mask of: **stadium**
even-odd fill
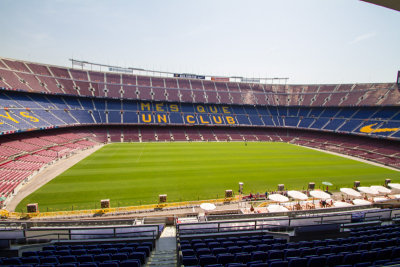
[[[289,78],[207,74],[105,64],[87,60],[70,59],[69,66],[38,60],[28,60],[1,54],[0,59],[0,266],[67,266],[102,267],[135,266],[253,266],[400,266],[400,251],[399,202],[400,196],[400,70],[393,82],[291,83]],[[387,1],[366,1],[386,7],[376,7],[367,3],[361,4],[374,8],[397,12],[398,4]],[[361,35],[354,43],[370,37]]]

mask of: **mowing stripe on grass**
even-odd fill
[[[385,178],[390,178],[397,183],[400,177],[399,172],[341,157],[285,143],[261,142],[248,142],[246,147],[243,142],[212,142],[208,143],[194,142],[192,143],[118,143],[107,145],[86,158],[27,197],[17,206],[17,211],[24,209],[27,203],[38,203],[41,211],[69,210],[74,209],[88,209],[99,208],[99,200],[110,198],[112,207],[157,203],[159,194],[168,194],[168,202],[190,200],[222,198],[226,189],[238,190],[238,182],[244,182],[244,192],[263,193],[267,190],[276,190],[278,184],[283,183],[289,189],[306,189],[308,182],[315,182],[318,189],[322,181],[330,181],[335,185],[329,189],[334,190],[344,186],[352,186],[354,180],[360,180],[363,185],[382,184]]]

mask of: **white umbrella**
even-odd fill
[[[267,210],[270,212],[284,212],[289,210],[285,207],[280,205],[272,204],[268,206],[267,205]]]
[[[371,186],[371,188],[376,190],[380,193],[388,194],[391,193],[391,190],[383,186]]]
[[[216,209],[216,206],[214,204],[210,203],[202,203],[200,206],[200,208],[204,209],[202,210],[207,210],[207,211]]]
[[[353,206],[352,204],[345,202],[339,201],[337,201],[332,204],[336,207],[348,207]]]
[[[314,197],[314,198],[321,199],[325,200],[330,198],[331,196],[329,194],[322,191],[316,190],[312,190],[314,191],[310,191],[310,195]]]
[[[372,199],[375,201],[373,202],[381,202],[386,201],[389,199],[382,197],[376,197]]]
[[[288,191],[288,195],[294,199],[301,200],[306,200],[308,199],[307,195],[303,194],[303,193],[298,191],[292,190],[293,191]]]
[[[358,190],[364,193],[372,195],[377,195],[379,194],[379,190],[378,192],[377,190],[370,187],[358,187]]]
[[[395,198],[396,199],[400,199],[400,194],[396,194],[392,196]]]
[[[271,194],[267,196],[269,197],[268,198],[271,200],[278,202],[287,202],[290,200],[287,197],[280,194]]]
[[[357,197],[361,197],[361,194],[357,191],[353,189],[349,188],[340,188],[340,191],[350,196]]]
[[[396,189],[400,190],[400,184],[398,183],[389,183],[388,186],[394,189]]]
[[[371,202],[363,199],[354,199],[353,202],[355,205],[368,205],[372,204]]]

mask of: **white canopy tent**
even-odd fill
[[[285,207],[280,205],[272,204],[268,206],[267,205],[267,210],[270,212],[285,212],[289,210]]]
[[[382,197],[374,197],[373,200],[375,202],[382,202],[390,200],[389,199]]]
[[[387,185],[393,189],[395,189],[400,190],[400,184],[398,183],[390,183]]]
[[[340,191],[350,196],[355,197],[361,197],[361,194],[357,191],[353,189],[349,188],[340,188]]]
[[[216,209],[216,206],[214,204],[210,203],[202,203],[200,206],[200,208],[207,211]]]
[[[280,202],[287,202],[290,200],[287,197],[280,194],[271,194],[267,196],[269,197],[268,198],[273,201]]]
[[[371,202],[363,199],[354,199],[353,202],[355,205],[368,205],[372,204]]]
[[[314,197],[315,198],[324,200],[332,198],[331,197],[328,193],[318,190],[312,190],[314,191],[310,191],[310,195]]]
[[[334,207],[348,207],[353,206],[352,204],[345,202],[339,201],[337,201],[333,203]]]
[[[381,185],[377,186],[371,186],[372,189],[376,190],[380,193],[387,194],[391,193],[391,190],[383,186],[379,186]]]
[[[358,187],[359,188],[357,189],[363,193],[369,194],[372,195],[378,195],[379,193],[379,191],[370,187]]]
[[[288,190],[288,195],[292,198],[298,200],[306,200],[308,199],[307,195],[306,195],[301,192],[293,190],[289,191]]]

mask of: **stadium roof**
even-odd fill
[[[400,1],[398,0],[361,0],[363,1],[378,5],[389,8],[395,10],[400,11]]]

